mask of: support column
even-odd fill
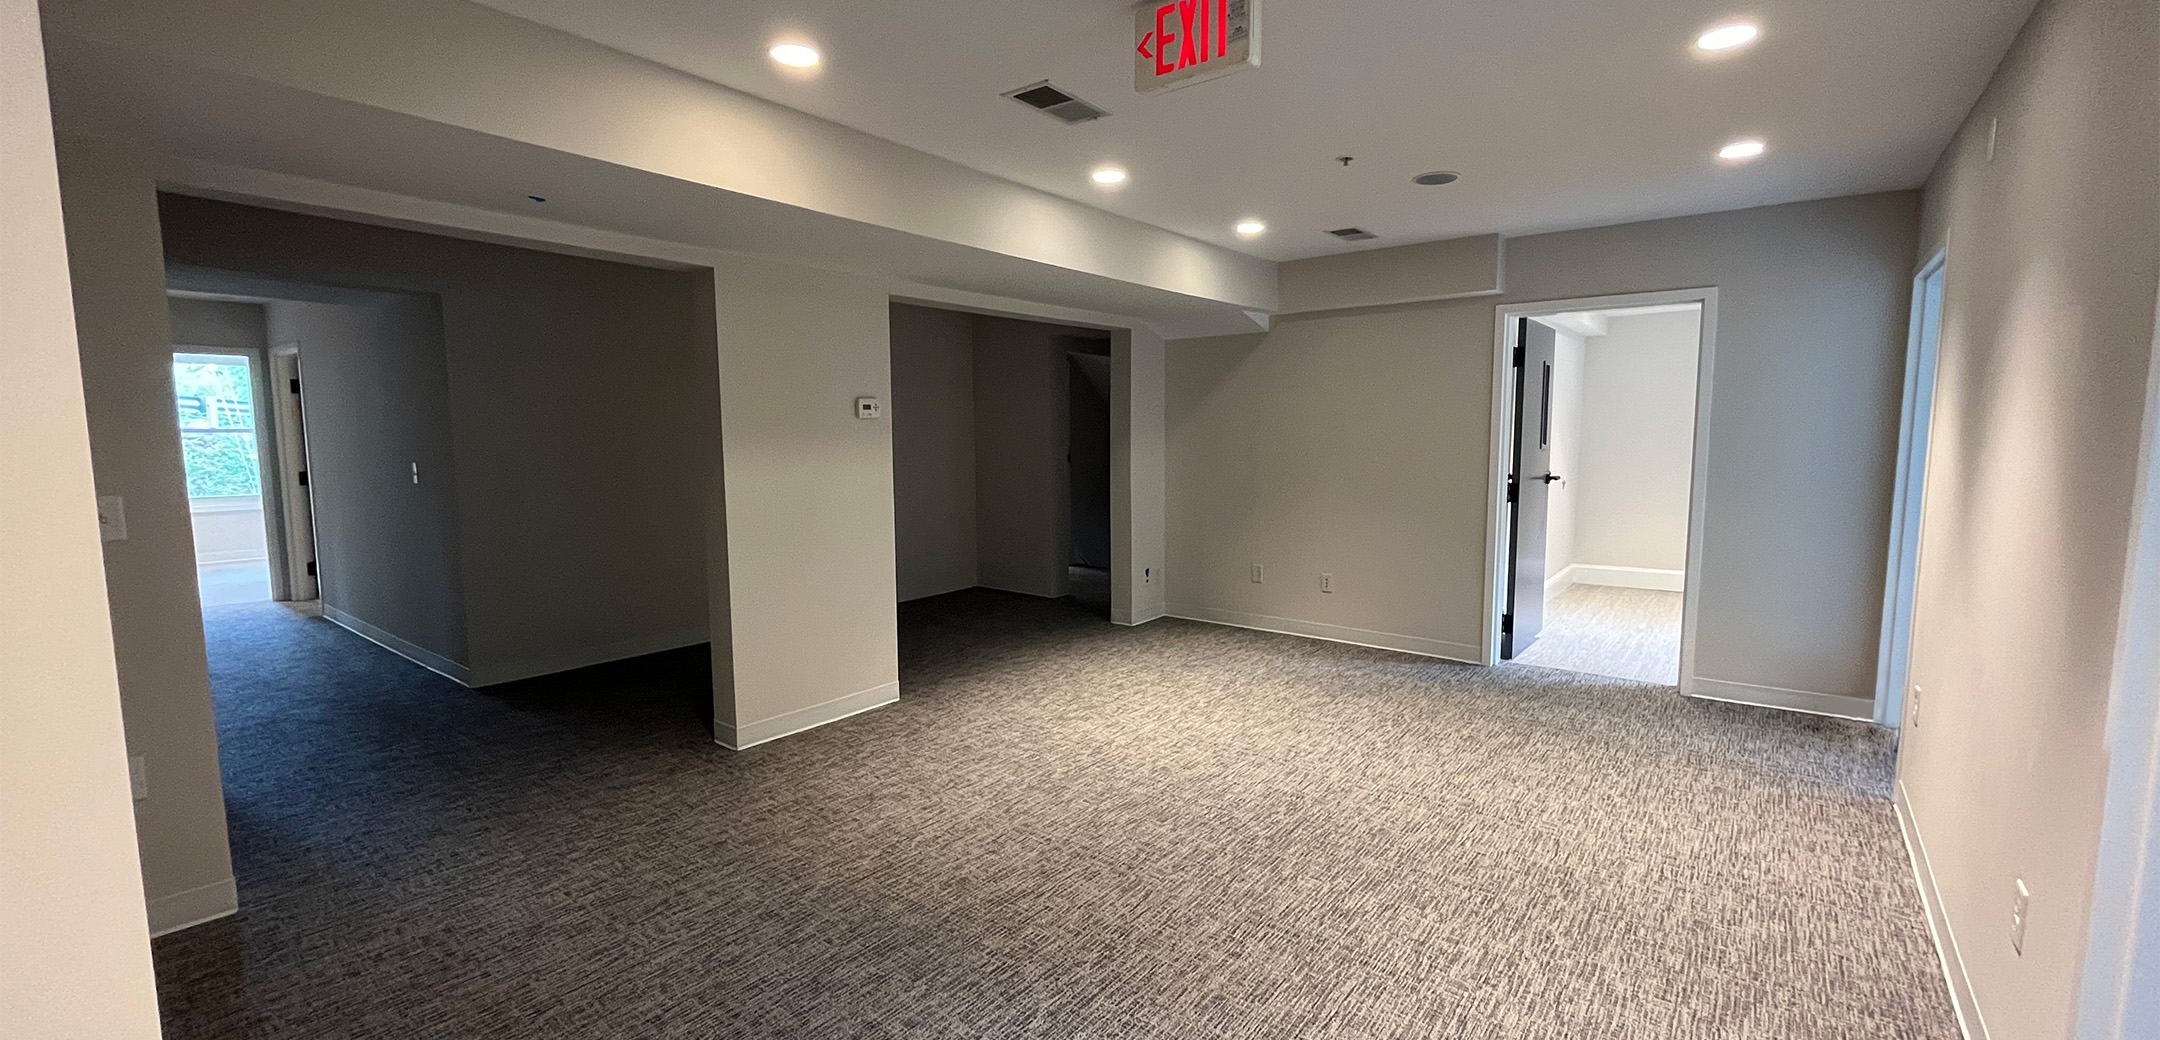
[[[1165,580],[1165,398],[1166,356],[1164,339],[1148,329],[1123,329],[1113,333],[1112,442],[1112,621],[1129,626],[1145,623],[1165,615],[1167,599]]]
[[[8,329],[9,406],[0,410],[0,439],[17,448],[0,456],[0,675],[5,675],[9,694],[0,698],[0,790],[8,793],[0,821],[0,1032],[23,1037],[60,1036],[155,1040],[159,1025],[123,738],[118,685],[104,579],[37,6],[33,0],[0,0],[0,191],[8,200],[8,217],[0,223],[0,312]]]

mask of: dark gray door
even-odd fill
[[[1511,659],[1534,643],[1542,628],[1546,574],[1546,548],[1550,485],[1560,477],[1551,472],[1552,398],[1557,341],[1554,329],[1529,319],[1519,319],[1518,346],[1515,356],[1516,397],[1513,463],[1509,479],[1511,545],[1507,599],[1502,627],[1501,658]]]

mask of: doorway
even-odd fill
[[[1875,721],[1882,726],[1901,726],[1908,678],[1915,591],[1920,560],[1920,534],[1944,292],[1945,254],[1938,252],[1915,273],[1897,466],[1893,495],[1884,609],[1879,654]]]
[[[1686,689],[1692,646],[1705,486],[1705,438],[1715,314],[1715,289],[1701,289],[1507,306],[1498,312],[1493,439],[1493,477],[1488,546],[1487,663],[1511,662]]]
[[[201,602],[204,607],[272,600],[275,595],[272,577],[272,515],[265,502],[266,438],[258,435],[269,428],[261,409],[265,386],[261,355],[251,349],[190,347],[175,351],[173,361],[174,402],[180,431]]]
[[[1108,616],[1111,599],[1112,522],[1111,517],[1111,362],[1108,339],[1072,336],[1066,341],[1068,366],[1066,424],[1068,570],[1070,597]]]

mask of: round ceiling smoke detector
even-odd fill
[[[1421,174],[1412,178],[1413,183],[1423,186],[1436,186],[1449,184],[1459,180],[1460,174],[1452,171],[1434,171]]]

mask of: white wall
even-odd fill
[[[976,503],[975,358],[972,316],[955,311],[893,303],[891,308],[892,396],[889,407],[893,443],[895,536],[898,561],[897,595],[901,602],[973,587],[978,584]]]
[[[1973,1001],[1991,1040],[2052,1040],[2069,1034],[2088,925],[2109,758],[2106,727],[2151,362],[2160,246],[2160,9],[2147,0],[2043,0],[1927,185],[1924,243],[1948,246],[1942,330],[1913,625],[1911,683],[1900,761],[1902,793]],[[2007,941],[2011,894],[2022,877],[2033,894],[2022,956]]]
[[[155,1040],[160,1028],[128,788],[118,683],[101,566],[92,475],[36,5],[32,0],[0,0],[0,194],[8,199],[7,219],[0,222],[0,319],[8,327],[8,407],[0,410],[0,440],[36,449],[0,453],[0,457],[0,675],[6,675],[10,694],[0,698],[0,791],[8,792],[0,826],[0,1031],[12,1036]]]
[[[1549,485],[1546,569],[1548,593],[1557,592],[1569,581],[1568,570],[1577,560],[1577,519],[1582,483],[1585,340],[1581,334],[1555,328],[1556,349],[1550,410],[1552,430],[1550,458],[1552,470],[1564,479]]]
[[[1168,350],[1168,539],[1173,613],[1281,627],[1473,660],[1481,657],[1487,474],[1495,305],[1716,285],[1721,308],[1695,679],[1731,696],[1766,688],[1871,698],[1906,307],[1904,298],[1917,224],[1917,196],[1903,191],[1513,239],[1507,246],[1507,296],[1280,319],[1268,335],[1178,341]],[[1248,581],[1253,562],[1269,566],[1266,585]],[[1334,573],[1337,592],[1318,592],[1319,573]]]
[[[890,306],[885,287],[852,276],[748,259],[725,261],[713,270],[725,513],[716,515],[715,552],[723,554],[728,612],[714,611],[716,731],[721,744],[746,746],[887,703],[898,697],[892,441],[889,421],[856,419],[853,402],[860,396],[890,397]]]
[[[263,560],[268,558],[267,538],[262,497],[242,495],[190,499],[190,513],[197,566]]]
[[[1558,470],[1570,478],[1579,504],[1573,516],[1573,564],[1582,569],[1577,580],[1593,583],[1669,578],[1676,582],[1685,570],[1695,414],[1699,332],[1698,311],[1609,316],[1607,334],[1584,340],[1578,459],[1573,470]],[[1590,568],[1661,572],[1653,575],[1614,573]]]

